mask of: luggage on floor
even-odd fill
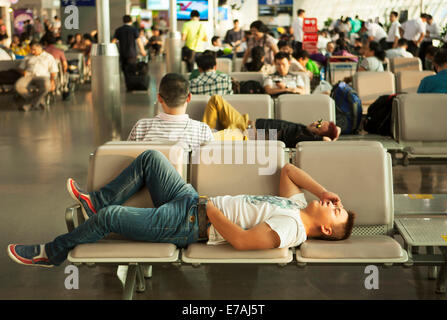
[[[128,65],[125,71],[125,75],[126,85],[128,91],[144,90],[149,90],[149,83],[148,64],[145,62],[139,62],[137,63]]]

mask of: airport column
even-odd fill
[[[109,0],[96,0],[97,25],[98,29],[98,43],[92,46],[91,64],[92,72],[92,81],[93,115],[95,137],[94,140],[95,145],[98,146],[110,140],[121,140],[121,122],[122,117],[121,108],[120,83],[119,51],[116,44],[110,42]]]
[[[182,46],[181,35],[179,31],[177,31],[177,7],[176,0],[170,0],[169,17],[169,22],[170,28],[166,42],[166,67],[168,73],[181,73],[181,50]]]

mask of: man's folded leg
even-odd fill
[[[184,247],[198,240],[197,195],[187,195],[181,198],[176,199],[157,208],[137,208],[121,206],[110,206],[102,209],[95,215],[69,233],[58,236],[54,240],[43,245],[36,244],[27,246],[13,244],[8,246],[8,254],[15,262],[26,265],[43,266],[59,265],[65,261],[70,250],[81,244],[97,242],[113,232],[121,235],[132,240],[161,243],[172,243],[180,247]],[[14,250],[16,248],[21,250]]]
[[[124,203],[133,195],[143,187],[147,187],[156,208],[174,199],[182,197],[186,195],[193,195],[197,194],[193,187],[185,182],[169,161],[161,152],[154,150],[147,150],[141,154],[125,169],[112,181],[98,191],[90,192],[89,194],[95,210],[98,211],[103,208],[112,205],[120,205]]]

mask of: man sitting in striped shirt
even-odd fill
[[[214,140],[212,132],[209,126],[202,122],[191,119],[186,113],[187,105],[191,100],[191,95],[188,81],[179,74],[171,73],[164,76],[160,83],[158,96],[158,100],[162,106],[164,112],[162,112],[153,118],[141,119],[135,124],[128,137],[128,141],[168,141],[183,142],[189,145],[191,149],[195,149],[205,142]]]
[[[216,73],[217,63],[216,59],[214,56],[207,54],[201,54],[197,59],[197,63],[200,74],[197,78],[190,80],[190,89],[192,94],[211,95],[222,95],[233,94],[231,77],[229,75],[222,73]]]

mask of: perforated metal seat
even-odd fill
[[[335,121],[335,103],[333,99],[328,96],[323,94],[301,95],[286,94],[281,96],[277,99],[276,106],[276,119],[285,120],[293,122],[301,123],[306,125],[314,121],[321,119],[328,121]]]
[[[392,237],[394,216],[392,168],[390,156],[379,142],[369,141],[339,141],[328,144],[321,142],[302,142],[298,144],[295,163],[328,189],[338,194],[342,200],[345,209],[354,211],[358,214],[352,235],[349,239],[340,241],[325,241],[310,239],[303,243],[296,253],[296,260],[301,263],[382,263],[405,262],[408,258],[407,254]],[[315,199],[313,195],[305,192],[308,201]]]
[[[393,102],[392,125],[393,123],[393,136],[396,141],[403,145],[408,159],[423,158],[447,158],[447,127],[444,122],[447,116],[447,94],[409,94],[399,95]]]
[[[258,195],[277,195],[281,168],[285,165],[284,143],[277,141],[261,141],[235,141],[231,143],[214,142],[202,146],[197,158],[192,158],[191,173],[191,183],[200,195],[214,196],[247,194]],[[189,246],[182,251],[182,262],[198,264],[203,263],[273,263],[282,264],[292,261],[292,252],[288,249],[279,249],[248,251],[238,251],[231,246],[209,246],[202,243],[198,243]]]

